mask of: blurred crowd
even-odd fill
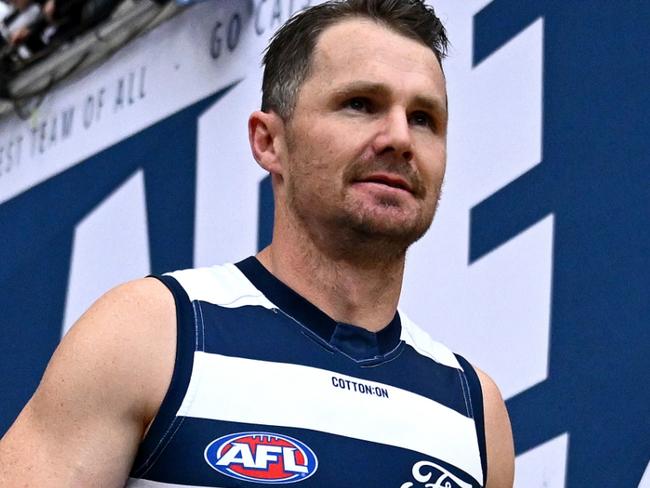
[[[0,0],[0,82],[18,71],[24,66],[45,55],[58,45],[91,28],[109,16],[122,0]]]

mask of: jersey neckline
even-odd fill
[[[400,343],[401,329],[401,320],[397,311],[391,321],[383,328],[375,333],[355,325],[336,321],[276,277],[263,266],[254,255],[234,264],[250,282],[282,311],[296,320],[330,346],[357,361],[380,360],[396,349]]]

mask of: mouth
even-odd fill
[[[383,185],[388,187],[413,193],[413,189],[407,180],[397,175],[385,173],[375,173],[356,180],[354,183],[367,183]]]

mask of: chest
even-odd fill
[[[290,318],[274,312],[253,310],[254,315],[209,309],[196,314],[202,320],[196,331],[188,380],[182,387],[181,402],[143,469],[135,473],[130,486],[162,487],[183,485],[227,488],[295,483],[300,487],[389,487],[408,488],[412,486],[469,487],[480,486],[475,480],[481,477],[476,430],[461,371],[437,364],[403,343],[382,361],[359,362],[324,344],[316,337],[292,323]]]

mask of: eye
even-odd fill
[[[367,112],[371,112],[373,107],[371,101],[364,97],[353,97],[345,102],[345,107],[351,109],[355,111]]]
[[[422,111],[418,111],[411,114],[409,118],[410,123],[417,126],[427,126],[425,127],[435,128],[435,123],[433,119],[430,115]]]

